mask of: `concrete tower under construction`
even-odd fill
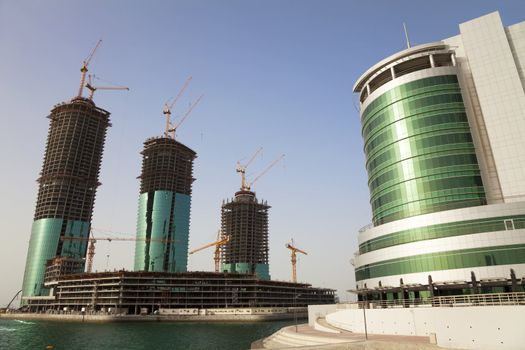
[[[90,99],[78,97],[66,103],[56,105],[49,116],[50,123],[43,166],[38,181],[39,185],[37,201],[25,269],[22,292],[22,298],[47,295],[48,291],[43,285],[46,266],[48,260],[58,257],[68,257],[76,261],[74,272],[83,272],[87,245],[96,191],[98,186],[99,172],[107,129],[110,124],[109,119],[110,113],[97,107]]]
[[[193,175],[193,163],[197,153],[175,139],[177,128],[183,123],[201,99],[202,95],[191,105],[177,124],[172,126],[170,119],[172,108],[185,90],[192,79],[190,76],[172,103],[166,103],[163,112],[166,118],[166,129],[163,136],[150,138],[144,142],[142,167],[138,214],[137,219],[134,271],[167,272],[187,272],[188,248],[192,184],[194,180]]]
[[[234,198],[223,203],[221,213],[221,225],[222,235],[229,236],[229,240],[222,248],[222,271],[226,272],[256,274],[259,278],[270,280],[269,267],[268,226],[268,211],[270,207],[265,201],[258,201],[254,192],[244,189],[236,192]]]
[[[137,236],[134,267],[135,271],[182,272],[187,270],[188,242],[189,233],[191,194],[193,179],[193,162],[196,157],[196,153],[188,147],[168,136],[147,139],[144,144],[142,168],[137,226]]]

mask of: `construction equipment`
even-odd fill
[[[228,242],[229,242],[230,237],[228,235],[224,236],[221,235],[221,230],[218,230],[217,236],[217,240],[214,242],[205,245],[189,252],[189,254],[192,254],[198,252],[207,248],[215,246],[214,258],[215,268],[215,272],[219,272],[220,264],[220,247],[224,245]]]
[[[285,154],[283,154],[276,159],[259,174],[251,183],[247,183],[246,185],[246,189],[249,190],[251,189],[251,186],[270,170],[273,166],[277,164],[280,160],[284,158]]]
[[[171,104],[167,104],[169,103],[169,101],[165,103],[164,107],[163,112],[166,118],[166,127],[165,136],[168,137],[170,136],[170,129],[172,128],[170,119],[171,117],[171,110],[180,97],[186,89],[192,79],[191,75],[185,82],[183,86],[177,95],[173,100]]]
[[[87,256],[87,267],[86,272],[90,273],[92,272],[93,262],[95,254],[95,243],[102,240],[109,241],[135,241],[154,242],[158,242],[167,243],[176,241],[171,239],[157,239],[153,238],[147,239],[143,239],[131,237],[94,237],[92,231],[90,233],[90,237],[61,237],[60,240],[72,240],[87,241],[89,242]]]
[[[245,175],[246,169],[255,159],[256,157],[263,149],[261,146],[254,154],[246,164],[241,164],[239,160],[237,163],[236,172],[240,173],[241,175],[241,186],[240,191],[244,191],[248,189],[246,185]]]
[[[82,97],[82,94],[85,82],[86,74],[88,71],[88,66],[95,53],[102,41],[103,40],[99,40],[94,48],[88,56],[83,62],[83,64],[80,70],[81,72],[81,78],[80,85],[77,97]]]
[[[179,122],[174,126],[171,125],[171,123],[169,124],[170,128],[167,131],[167,136],[173,138],[171,139],[175,139],[175,136],[177,128],[179,128],[182,123],[186,120],[191,113],[194,108],[200,101],[204,95],[201,95],[194,103],[190,104],[190,106]]]
[[[296,264],[297,260],[296,253],[301,253],[305,255],[307,255],[308,254],[304,251],[294,246],[293,238],[292,240],[291,238],[291,243],[287,243],[286,242],[285,247],[292,251],[291,252],[292,273],[292,282],[297,283]]]
[[[88,75],[88,83],[86,84],[86,88],[90,90],[89,100],[93,100],[93,96],[95,91],[98,90],[126,90],[130,91],[128,87],[120,86],[98,86],[96,87],[92,85],[92,75]],[[93,74],[93,79],[97,78]]]

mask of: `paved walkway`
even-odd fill
[[[380,350],[393,350],[402,349],[404,350],[443,349],[435,345],[430,344],[429,337],[423,336],[370,335],[368,335],[368,341],[364,334],[351,332],[339,329],[340,333],[330,333],[317,330],[307,324],[302,324],[297,326],[291,326],[283,328],[269,337],[252,344],[252,349],[290,349],[295,348],[299,349],[354,350],[371,350],[375,349]]]

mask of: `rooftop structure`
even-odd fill
[[[506,277],[512,273],[517,280],[525,276],[525,158],[522,133],[525,129],[525,21],[505,28],[497,12],[460,24],[460,35],[440,41],[408,48],[381,61],[365,72],[354,85],[354,92],[359,94],[361,120],[373,218],[373,224],[359,231],[359,249],[354,258],[358,291],[412,284],[428,285],[430,281],[475,281]],[[470,293],[457,287],[452,293]]]

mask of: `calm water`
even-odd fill
[[[54,350],[73,349],[87,349],[91,350],[106,349],[177,349],[192,350],[203,349],[207,350],[220,349],[230,350],[239,349],[249,349],[251,342],[266,336],[285,326],[293,324],[293,321],[282,321],[251,323],[129,323],[114,323],[98,324],[0,320],[0,349],[27,349],[44,350],[47,345],[54,345]]]

